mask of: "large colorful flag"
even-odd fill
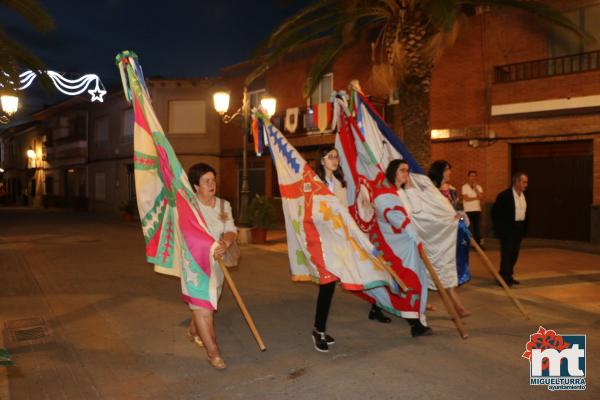
[[[456,218],[457,213],[449,202],[433,184],[396,135],[387,125],[367,99],[357,91],[353,91],[351,95],[352,111],[354,115],[359,129],[372,154],[384,170],[392,159],[403,159],[409,163],[411,184],[403,193],[408,201],[411,209],[411,220],[417,233],[426,245],[425,249],[444,287],[454,287],[468,281],[470,277],[468,265],[469,233],[464,221]],[[430,278],[429,283],[429,289],[436,289]]]
[[[216,264],[213,255],[216,244],[215,239],[209,233],[199,207],[198,201],[189,183],[188,178],[165,135],[152,107],[151,102],[139,63],[134,53],[126,51],[116,57],[121,74],[124,92],[134,111],[134,161],[136,196],[146,248],[147,261],[153,264],[157,273],[181,277],[182,296],[185,302],[209,309],[216,309],[223,279],[222,272]]]
[[[395,270],[408,289],[403,292],[382,263],[381,255],[362,231],[358,227],[346,208],[328,188],[277,128],[267,122],[265,130],[271,153],[277,171],[286,227],[288,250],[292,279],[296,281],[311,281],[322,284],[339,280],[344,288],[364,299],[396,315],[408,318],[419,318],[424,309],[427,293],[422,288],[420,275],[411,269],[399,264]]]
[[[375,246],[378,252],[401,277],[408,273],[416,278],[413,288],[419,289],[422,299],[427,297],[427,271],[419,253],[422,245],[393,186],[385,178],[385,174],[358,127],[356,121],[350,114],[346,99],[335,97],[335,114],[338,118],[339,130],[336,136],[336,148],[340,156],[340,163],[347,181],[347,194],[350,213],[362,231],[368,234],[370,240]],[[421,312],[424,312],[426,305],[423,301]]]

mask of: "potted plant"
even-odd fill
[[[266,243],[266,236],[268,228],[270,228],[274,220],[275,214],[275,210],[274,206],[268,197],[257,194],[250,204],[248,211],[249,219],[253,226],[251,231],[252,239],[252,243],[258,244],[262,244]]]
[[[137,215],[138,210],[137,209],[137,203],[136,199],[131,199],[121,204],[120,209],[122,216],[123,221],[128,223],[133,221],[134,216]]]

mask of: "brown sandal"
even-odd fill
[[[217,356],[213,358],[208,357],[208,359],[207,359],[210,365],[214,368],[218,370],[222,370],[226,369],[226,365],[224,361],[220,356]]]
[[[199,336],[193,334],[188,330],[187,332],[188,338],[190,341],[195,343],[200,347],[204,347],[204,345],[202,341]]]

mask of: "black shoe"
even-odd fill
[[[511,284],[515,285],[519,285],[520,283],[521,282],[517,280],[513,278],[512,280],[511,278]]]
[[[328,352],[328,344],[327,342],[325,333],[324,333],[313,331],[312,336],[314,347],[317,351],[322,352]]]
[[[432,334],[433,332],[431,328],[426,326],[422,324],[420,320],[416,319],[406,319],[406,320],[411,326],[411,333],[412,337],[424,336],[428,336]]]
[[[375,318],[378,322],[385,323],[390,323],[391,319],[385,315],[384,315],[382,311],[379,307],[373,306],[375,307],[372,307],[368,315],[369,320],[375,320]]]
[[[513,280],[510,278],[506,278],[502,277],[502,278],[505,282],[507,286],[511,287],[513,284]],[[497,285],[501,287],[502,287],[500,281],[496,281]]]

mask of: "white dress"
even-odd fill
[[[338,199],[343,206],[347,208],[348,207],[347,194],[346,190],[341,183],[334,175],[330,181],[326,176],[325,178],[325,182],[330,190]]]
[[[232,207],[228,201],[224,200],[223,215],[221,215],[221,198],[215,197],[214,207],[202,204],[202,202],[199,202],[201,211],[204,218],[210,234],[215,240],[220,240],[225,233],[230,232],[237,233],[237,229],[234,223],[232,212]]]

